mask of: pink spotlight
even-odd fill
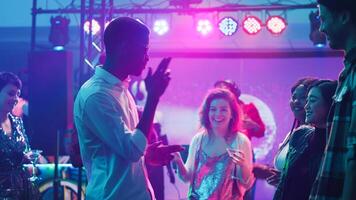
[[[92,35],[96,35],[98,32],[99,34],[99,32],[101,28],[98,22],[99,21],[97,21],[94,19],[92,19]],[[84,23],[84,27],[83,27],[85,32],[88,34],[89,34],[89,31],[90,23],[91,22],[87,21]]]
[[[167,21],[168,20],[162,19],[158,20],[157,19],[154,23],[153,28],[154,32],[155,32],[159,35],[163,35],[167,33],[169,30],[169,25]]]
[[[272,33],[273,34],[279,34],[283,32],[286,28],[286,23],[285,19],[279,16],[272,16],[270,17],[269,17],[266,23],[266,24],[268,31]]]
[[[260,19],[254,16],[249,16],[244,19],[242,25],[243,23],[243,30],[247,33],[251,35],[257,34],[257,33],[261,31],[262,25],[262,23]]]
[[[197,31],[204,36],[205,36],[211,32],[213,28],[212,29],[212,25],[210,21],[205,19],[206,20],[199,20],[197,26]]]

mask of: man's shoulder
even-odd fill
[[[86,99],[92,95],[97,94],[105,94],[110,95],[110,85],[103,79],[92,77],[83,84],[78,93],[78,97],[83,98],[81,99]]]
[[[94,79],[92,76],[92,78],[86,81],[81,87],[75,99],[74,108],[74,112],[79,112],[79,110],[83,110],[88,104],[88,102],[92,102],[89,100],[93,100],[92,103],[97,101],[97,99],[101,97],[104,97],[109,100],[111,99],[112,95],[108,89],[107,90],[108,86],[105,86],[105,82],[104,81],[99,79]],[[98,98],[94,98],[94,97],[98,97]]]

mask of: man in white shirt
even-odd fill
[[[141,119],[139,120],[134,100],[128,90],[128,75],[141,75],[147,63],[148,57],[149,29],[139,21],[128,17],[120,17],[110,22],[104,33],[104,40],[106,52],[106,60],[104,65],[96,67],[95,73],[81,88],[75,100],[74,113],[75,124],[78,132],[81,154],[88,178],[86,193],[86,200],[99,199],[111,200],[126,199],[139,200],[154,199],[154,194],[147,177],[143,159],[148,163],[155,165],[165,165],[174,157],[170,153],[180,151],[182,147],[178,145],[163,146],[159,143],[146,146],[155,111],[160,97],[164,92],[170,81],[170,75],[167,69],[170,58],[163,59],[154,74],[150,68],[145,82],[148,94],[146,105]]]

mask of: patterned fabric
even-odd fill
[[[194,149],[195,154],[193,163],[194,167],[192,181],[190,186],[188,195],[190,200],[226,200],[242,200],[246,190],[250,188],[254,181],[252,173],[248,176],[243,176],[240,166],[234,164],[228,154],[224,153],[218,156],[210,157],[203,151],[202,146],[203,134],[199,134],[193,138],[192,146],[189,147]],[[229,145],[234,149],[240,150],[244,152],[251,152],[249,141],[245,135],[238,133],[236,139]],[[246,160],[244,165],[252,165],[252,156],[246,153],[245,156]],[[189,155],[186,165],[190,163]],[[242,178],[244,177],[249,177],[246,179]]]
[[[346,54],[345,61],[344,60],[345,67],[339,77],[339,84],[335,94],[333,107],[335,112],[333,116],[329,116],[328,122],[330,133],[328,142],[324,156],[323,163],[320,168],[315,184],[314,183],[310,199],[312,200],[316,199],[321,200],[334,200],[342,198],[344,179],[345,179],[346,161],[349,159],[356,159],[356,47]]]
[[[281,181],[278,186],[273,200],[304,200],[308,199],[310,192],[312,186],[315,180],[321,161],[326,142],[326,129],[315,129],[309,126],[301,126],[293,132],[293,135],[290,140],[290,145],[287,158],[285,167],[282,172],[282,176]]]
[[[232,194],[233,183],[235,179],[231,179],[234,171],[234,165],[227,153],[214,157],[210,157],[203,151],[201,151],[199,162],[198,164],[194,181],[194,188],[192,188],[190,195],[191,199],[239,199],[239,195],[241,195],[238,190],[235,194]]]
[[[28,179],[29,177],[27,173],[23,170],[22,165],[24,161],[24,152],[29,149],[28,140],[24,130],[23,124],[21,119],[13,116],[9,114],[8,116],[10,120],[12,129],[12,136],[10,137],[0,128],[0,199],[22,200],[33,199],[38,199],[38,191],[34,186]]]

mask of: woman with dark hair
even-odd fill
[[[33,185],[28,179],[29,178],[24,170],[23,171],[22,165],[25,160],[24,153],[30,150],[30,149],[21,118],[16,117],[11,114],[13,107],[17,103],[22,85],[21,81],[15,74],[7,72],[0,72],[0,120],[1,124],[0,133],[0,199],[23,200],[36,199],[38,198],[38,194]]]
[[[277,152],[274,159],[274,167],[270,167],[266,165],[260,164],[255,164],[254,169],[254,173],[257,178],[266,179],[268,183],[274,186],[277,186],[279,182],[281,177],[281,173],[284,169],[286,161],[287,154],[289,149],[289,143],[292,136],[297,128],[305,124],[305,112],[304,107],[306,103],[307,89],[318,80],[315,78],[307,77],[298,80],[292,87],[291,90],[290,108],[293,113],[294,117],[294,121],[290,131],[286,136],[282,143],[280,144]]]
[[[252,154],[250,141],[245,135],[239,132],[239,123],[241,119],[241,110],[238,105],[234,96],[231,92],[225,89],[216,88],[209,91],[201,109],[200,114],[201,131],[196,134],[192,140],[189,149],[188,157],[186,163],[184,164],[179,154],[175,154],[175,161],[178,167],[178,172],[181,179],[186,182],[190,182],[189,199],[235,199],[239,200],[243,199],[245,191],[250,188],[254,181],[252,170]]]
[[[262,164],[255,164],[253,171],[256,178],[266,179],[268,183],[276,187],[277,187],[281,177],[281,173],[284,169],[286,161],[287,154],[289,149],[289,143],[292,136],[297,128],[305,124],[305,112],[304,107],[306,103],[306,99],[308,88],[319,79],[308,77],[299,79],[291,88],[290,108],[294,116],[294,120],[290,132],[286,136],[282,143],[280,144],[277,152],[274,159],[274,167],[270,167],[266,165]]]
[[[304,125],[295,130],[290,140],[288,153],[285,166],[282,172],[282,178],[278,185],[274,198],[274,200],[300,200],[309,199],[310,190],[315,180],[321,161],[322,156],[325,148],[327,135],[326,129],[327,117],[329,113],[332,104],[332,98],[335,92],[337,85],[337,81],[325,80],[319,80],[311,85],[308,90],[307,101],[305,108],[306,115],[305,122],[311,126]]]

